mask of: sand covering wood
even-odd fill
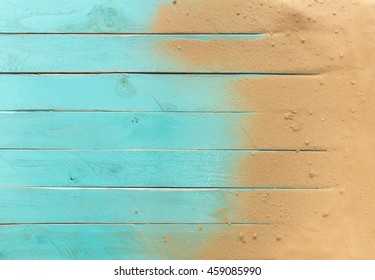
[[[245,78],[233,83],[228,91],[243,94],[244,101],[252,104],[254,111],[260,112],[253,123],[253,141],[258,148],[293,148],[298,151],[274,154],[255,154],[256,161],[250,165],[239,162],[237,169],[248,168],[247,172],[253,183],[262,186],[322,187],[320,190],[260,190],[232,202],[241,205],[241,215],[247,215],[256,221],[267,220],[273,221],[271,225],[259,225],[228,228],[212,237],[196,257],[214,259],[375,259],[375,95],[375,3],[371,1],[296,1],[290,0],[280,1],[224,0],[186,1],[178,0],[171,4],[164,4],[155,23],[155,31],[171,33],[259,33],[266,35],[264,39],[236,41],[225,41],[173,40],[161,47],[176,62],[183,63],[189,69],[205,68],[214,71],[224,69],[232,71],[312,73],[316,75],[284,76],[270,76],[253,79]],[[326,152],[309,152],[302,149],[322,149]]]

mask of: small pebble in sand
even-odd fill
[[[293,120],[294,117],[296,113],[293,112],[293,111],[289,111],[284,114],[284,119],[289,120]]]
[[[239,233],[239,238],[244,244],[245,242],[245,237],[244,233],[240,232],[242,233]]]
[[[322,217],[325,218],[329,216],[329,212],[326,210],[325,209],[322,213]]]
[[[303,126],[303,124],[301,123],[294,123],[290,125],[290,128],[295,132],[297,132],[301,130]]]

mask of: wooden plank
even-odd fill
[[[298,218],[301,213],[297,213],[293,210],[303,202],[303,210],[306,216],[315,215],[317,210],[317,205],[321,205],[328,209],[337,203],[339,198],[336,190],[308,189],[255,189],[223,188],[106,188],[99,188],[19,187],[1,187],[0,192],[0,225],[9,224],[32,224],[43,223],[56,224],[131,223],[137,224],[150,223],[154,224],[167,223],[185,223],[250,224],[281,224]]]
[[[235,112],[250,111],[254,109],[254,104],[246,99],[246,95],[232,89],[232,85],[243,80],[260,78],[260,75],[165,75],[131,74],[127,75],[117,74],[89,75],[4,75],[0,75],[1,90],[0,95],[0,110],[83,110],[132,111],[155,112],[159,111],[172,112],[176,111],[199,112],[207,112],[211,111],[218,112]]]
[[[326,145],[333,145],[324,138],[326,126],[316,121],[317,117],[313,118],[307,112],[299,118],[301,122],[286,120],[283,112],[268,113],[238,112],[125,112],[53,112],[49,111],[25,112],[1,111],[0,116],[0,149],[125,149],[163,149],[167,150],[186,149],[241,149],[282,150],[317,150],[324,149]],[[296,131],[291,128],[292,123],[299,125],[301,131]],[[306,145],[306,139],[310,140],[311,145]],[[322,132],[316,135],[315,131]]]
[[[44,33],[147,33],[162,32],[177,33],[181,32],[188,33],[207,33],[256,32],[261,30],[252,17],[232,16],[239,10],[249,10],[248,5],[242,1],[225,1],[220,5],[216,5],[216,1],[189,1],[181,0],[174,4],[172,0],[66,0],[62,2],[52,2],[48,0],[40,0],[33,2],[26,0],[1,0],[0,5],[0,32],[23,33],[29,32]],[[223,14],[233,18],[230,22],[221,20]],[[280,5],[281,10],[285,13],[285,7]]]
[[[0,117],[0,125],[1,129],[0,148],[32,148],[73,149],[77,148],[88,149],[238,149],[255,148],[251,140],[250,125],[252,113],[237,114],[233,113],[224,114],[202,113],[99,113],[77,113],[19,112],[15,113],[1,112]]]
[[[240,232],[242,228],[258,230],[264,230],[266,226],[238,225],[171,225],[145,225],[30,225],[0,226],[0,259],[13,260],[36,259],[40,260],[55,259],[69,260],[74,259],[96,259],[100,260],[109,259],[189,259],[197,258],[199,253],[209,242],[215,233],[227,233],[234,229]]]
[[[0,71],[10,73],[31,72],[35,73],[56,72],[191,72],[201,72],[205,73],[216,72],[255,72],[267,69],[257,65],[247,64],[238,67],[232,63],[233,57],[221,58],[225,60],[222,66],[214,64],[204,65],[195,64],[187,65],[186,59],[178,48],[178,44],[186,43],[207,48],[212,55],[218,54],[218,60],[222,51],[227,47],[228,54],[238,41],[250,48],[246,53],[241,53],[242,56],[251,56],[251,45],[253,41],[263,37],[259,35],[157,35],[153,36],[141,35],[68,35],[64,36],[58,35],[27,35],[1,34],[0,39]],[[223,42],[229,42],[224,47]],[[220,48],[220,52],[216,52]]]
[[[74,0],[67,0],[62,3],[45,0],[40,0],[33,2],[22,0],[13,1],[9,0],[2,0],[0,3],[0,32],[27,32],[68,33],[72,32],[103,33],[131,33],[152,32],[153,27],[153,23],[161,5],[172,5],[172,1],[158,0],[143,0],[139,1],[129,0],[82,0],[78,1]]]
[[[200,151],[92,151],[5,150],[0,150],[0,186],[37,186],[63,187],[68,186],[94,187],[215,187],[326,187],[335,182],[335,174],[326,170],[323,165],[330,158],[324,153],[300,152],[266,152],[229,150],[215,151],[204,150]],[[321,176],[310,177],[312,170]]]
[[[0,203],[1,207],[0,224],[25,223],[229,223],[253,223],[248,215],[240,215],[241,207],[239,197],[251,195],[252,190],[206,189],[121,189],[109,189],[99,188],[93,189],[71,188],[0,188]]]

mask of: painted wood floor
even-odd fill
[[[215,56],[216,46],[229,53],[231,45],[239,41],[249,46],[255,41],[264,39],[264,35],[251,33],[229,34],[224,31],[213,34],[184,33],[162,34],[155,32],[154,23],[160,7],[174,4],[166,0],[104,0],[58,1],[0,0],[0,259],[190,259],[195,257],[212,236],[219,232],[228,231],[228,223],[233,227],[266,227],[276,221],[268,219],[256,219],[242,213],[238,196],[251,196],[254,190],[264,189],[299,194],[295,189],[317,187],[291,180],[284,184],[262,184],[251,174],[255,158],[264,156],[271,162],[281,154],[305,148],[303,144],[287,143],[282,147],[271,147],[257,135],[252,123],[264,115],[243,95],[232,89],[235,82],[299,73],[265,71],[261,66],[229,64],[204,66],[190,63],[179,57],[179,47],[165,48],[177,41],[212,45],[211,54]],[[219,45],[223,40],[231,43],[223,46]]]

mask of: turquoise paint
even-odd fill
[[[16,188],[0,188],[0,205],[1,209],[0,218],[0,224],[23,223],[229,223],[243,223],[260,222],[251,220],[246,216],[238,216],[240,204],[238,202],[238,195],[246,194],[252,190],[188,189],[144,189],[140,188],[132,189],[112,189],[98,188],[94,189],[70,188]],[[227,210],[218,215],[223,208]]]
[[[211,223],[236,222],[253,222],[238,214],[240,204],[232,204],[236,193],[252,191],[228,189],[232,187],[252,187],[246,173],[249,169],[244,165],[237,171],[239,162],[250,163],[253,158],[250,151],[232,150],[253,148],[250,127],[253,110],[252,104],[245,104],[239,95],[229,89],[232,82],[252,75],[217,75],[218,72],[228,73],[237,71],[220,67],[186,66],[184,59],[179,60],[180,50],[163,47],[173,40],[200,40],[209,44],[215,40],[251,40],[263,38],[259,35],[212,34],[202,35],[110,35],[109,33],[152,33],[154,21],[162,4],[172,5],[171,1],[155,0],[68,0],[58,3],[52,1],[4,0],[0,2],[0,81],[0,128],[0,259],[193,259],[210,241],[212,236],[248,225],[225,225]],[[111,72],[151,72],[153,75],[139,74],[82,75],[86,72],[100,73]],[[108,33],[107,35],[74,35],[30,34],[26,33]],[[199,72],[211,75],[180,75],[175,72],[188,73]],[[54,75],[60,72],[67,72],[75,75]],[[253,72],[257,69],[248,68],[239,71]],[[48,75],[28,75],[24,73],[42,73]],[[74,112],[36,112],[53,110]],[[229,210],[218,215],[223,207]],[[83,111],[113,111],[109,112],[87,112]],[[162,75],[169,72],[174,75]]]
[[[128,151],[50,151],[16,150],[0,150],[0,186],[31,186],[60,187],[71,186],[94,187],[195,187],[252,187],[243,178],[249,177],[237,171],[237,163],[247,158],[250,163],[254,158],[249,151],[231,151],[227,150],[217,151]],[[240,170],[246,173],[246,165]]]
[[[62,2],[54,2],[47,0],[30,1],[26,0],[2,0],[0,4],[0,32],[12,32],[61,33],[133,33],[152,32],[154,20],[161,5],[170,3],[171,2],[160,0],[89,0],[65,0]]]
[[[156,112],[161,111],[212,112],[240,112],[253,110],[253,105],[248,102],[243,102],[240,93],[231,90],[231,85],[237,81],[259,77],[258,75],[166,75],[158,74],[150,75],[146,74],[142,75],[134,74],[125,75],[119,74],[106,74],[102,75],[0,75],[0,110],[99,110]]]
[[[221,72],[239,72],[233,67],[226,68],[222,67],[206,67],[195,65],[187,68],[183,57],[177,59],[182,54],[178,49],[168,48],[164,45],[176,39],[187,40],[206,40],[208,45],[213,40],[223,39],[228,40],[246,40],[250,41],[263,37],[258,35],[157,35],[153,36],[141,35],[84,35],[11,35],[1,34],[0,39],[0,71],[12,73],[29,72],[43,73],[54,72],[200,72],[204,73]],[[250,64],[248,69],[240,69],[246,72],[252,72],[257,71]]]
[[[18,112],[14,113],[2,112],[0,116],[0,125],[1,129],[0,148],[36,148],[59,149],[171,149],[238,149],[255,148],[249,137],[251,137],[250,123],[252,118],[252,113],[242,113],[238,114],[230,113],[215,114],[211,113],[114,113],[110,112],[106,113],[99,112],[77,113],[67,112],[63,113],[47,112]]]
[[[28,0],[2,0],[0,3],[0,32],[7,33],[25,33],[29,32],[36,33],[151,33],[155,32],[155,28],[154,24],[160,9],[164,5],[169,5],[173,7],[172,0],[82,0],[78,1],[74,0],[66,0],[62,2],[54,2],[47,0],[30,1]],[[172,22],[169,30],[173,33],[187,32],[192,33],[196,32],[194,24],[181,30],[181,26],[175,25]],[[185,17],[185,14],[175,8],[175,12]],[[252,33],[253,29],[250,24],[247,32]],[[211,31],[215,31],[213,26]]]
[[[225,225],[164,225],[146,225],[22,225],[0,226],[0,259],[13,260],[24,260],[34,259],[41,260],[76,259],[91,260],[142,259],[195,259],[197,255],[208,243],[213,234],[219,231],[223,232],[248,225],[233,225],[229,227]],[[200,226],[202,231],[197,231]]]

